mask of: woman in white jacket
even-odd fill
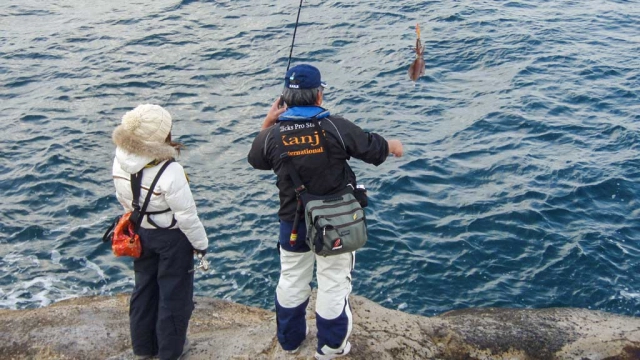
[[[113,175],[117,198],[127,212],[133,210],[132,203],[131,175],[142,171],[139,205],[143,204],[148,191],[153,192],[140,226],[139,233],[143,249],[140,257],[134,260],[135,285],[130,302],[130,327],[133,351],[139,360],[157,356],[161,359],[177,359],[188,350],[187,329],[193,308],[193,271],[193,252],[205,255],[208,245],[208,238],[197,213],[195,203],[183,167],[177,162],[170,163],[153,189],[148,189],[164,162],[176,158],[182,145],[171,140],[172,118],[166,110],[157,105],[145,104],[137,107],[123,116],[121,124],[114,130],[112,138],[117,147],[113,167]]]

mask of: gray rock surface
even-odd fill
[[[354,319],[351,354],[342,359],[552,359],[609,360],[640,359],[640,318],[620,316],[603,312],[569,308],[556,308],[535,310],[486,308],[453,311],[434,317],[422,317],[384,308],[362,297],[352,296]],[[128,329],[128,295],[120,295],[112,297],[89,297],[66,300],[44,308],[24,310],[0,310],[0,359],[132,359]],[[280,349],[275,336],[275,318],[272,312],[215,299],[197,297],[197,305],[190,324],[189,337],[193,346],[186,359],[311,359],[315,351],[315,315],[312,307],[315,301],[311,300],[307,315],[310,332],[297,356],[286,354]]]

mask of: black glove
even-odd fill
[[[206,255],[207,251],[207,249],[200,250],[198,249],[194,249],[194,254],[199,255],[201,255],[203,257]]]

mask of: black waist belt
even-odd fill
[[[156,223],[152,220],[150,216],[147,216],[147,219],[148,223],[156,228],[161,229],[168,229],[174,227],[177,223],[177,219],[176,221],[175,216],[172,217],[172,221],[170,225],[167,227],[161,227]],[[145,212],[144,215],[153,215],[166,213],[171,211],[170,207],[167,209],[161,211]]]
[[[160,211],[147,211],[143,214],[148,215],[153,215],[160,214],[168,212],[169,212],[172,210],[170,208]]]

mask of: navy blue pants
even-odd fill
[[[192,245],[180,230],[152,229],[139,229],[143,251],[140,258],[134,260],[135,286],[130,301],[130,330],[134,355],[148,355],[157,356],[161,359],[176,359],[181,355],[186,338],[188,324],[194,307],[193,300],[193,272],[188,272],[194,265]]]

